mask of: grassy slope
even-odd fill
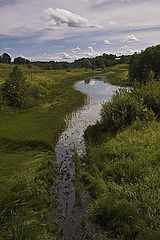
[[[120,64],[122,65],[117,65],[110,67],[106,68],[105,71],[107,73],[109,73],[105,76],[104,80],[105,80],[111,84],[113,85],[120,86],[127,86],[129,85],[128,76],[128,68],[129,68],[127,64]]]
[[[101,134],[94,132],[92,134],[92,129],[89,130],[90,136],[88,139],[87,156],[87,172],[83,175],[86,185],[96,200],[95,204],[91,208],[91,215],[93,219],[103,225],[106,232],[106,239],[114,239],[141,240],[145,239],[149,240],[156,239],[160,239],[160,232],[159,230],[160,224],[159,209],[160,211],[159,196],[160,181],[159,176],[160,170],[159,159],[160,153],[159,149],[160,135],[160,122],[151,122],[147,123],[138,121],[131,126],[118,133],[115,135]],[[97,136],[97,133],[103,139],[101,143],[96,145],[93,136]],[[123,77],[127,73],[121,73]],[[123,82],[123,78],[119,82],[119,83]],[[114,83],[111,78],[111,83]]]
[[[84,102],[84,95],[73,89],[73,84],[78,80],[84,79],[97,73],[92,71],[77,70],[72,72],[60,71],[44,71],[37,68],[32,68],[32,83],[30,79],[30,70],[23,66],[21,68],[27,79],[30,83],[41,88],[44,96],[42,96],[43,101],[35,107],[29,110],[20,112],[2,106],[0,113],[0,182],[0,192],[2,193],[0,199],[0,211],[4,212],[4,207],[7,209],[10,203],[5,200],[8,197],[13,195],[14,201],[21,201],[24,196],[25,190],[29,195],[32,194],[31,203],[26,204],[27,198],[23,202],[26,206],[21,209],[20,204],[18,207],[18,214],[16,211],[16,216],[21,215],[22,211],[26,212],[33,209],[33,202],[37,210],[35,215],[39,218],[39,224],[36,218],[36,223],[31,225],[26,231],[30,232],[30,234],[25,233],[26,237],[25,239],[39,239],[41,234],[40,225],[44,220],[40,219],[39,212],[41,216],[43,209],[47,206],[41,202],[47,201],[44,197],[43,189],[47,186],[47,182],[53,178],[55,173],[54,154],[54,148],[58,137],[65,125],[64,119],[66,114],[72,111]],[[15,211],[15,205],[4,214],[9,216],[6,221],[8,221],[8,225],[4,225],[1,234],[4,239],[12,239],[13,235],[15,239],[22,239],[17,232],[21,229],[21,235],[23,231],[21,228],[26,219],[20,220],[14,225],[11,220],[13,217],[11,213]],[[13,67],[12,65],[0,64],[0,82],[2,83]],[[18,194],[23,195],[17,200],[18,190],[15,190],[20,177],[25,180],[26,188],[29,190],[22,189]],[[33,190],[35,187],[43,192],[36,198],[37,192]],[[3,226],[4,220],[4,215],[3,213],[0,222]],[[10,234],[10,230],[6,230],[12,226],[14,230]],[[38,182],[35,184],[33,180],[37,176]],[[28,221],[32,221],[35,217],[31,216]],[[17,174],[22,175],[22,177],[16,176]],[[36,229],[36,224],[40,227]],[[48,240],[50,238],[46,235]]]

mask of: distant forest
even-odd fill
[[[119,57],[115,56],[117,55],[109,54],[109,55],[104,53],[102,56],[92,57],[94,58],[84,58],[77,60],[76,60],[73,62],[68,62],[66,61],[62,62],[48,61],[50,62],[42,61],[30,62],[29,60],[21,57],[18,57],[14,59],[13,64],[17,64],[20,65],[25,64],[30,66],[31,65],[37,66],[45,70],[52,70],[67,69],[68,71],[73,68],[82,68],[93,69],[100,68],[102,69],[106,67],[112,66],[118,64],[123,64],[129,63],[130,57],[131,56],[125,56],[123,55]],[[11,63],[11,58],[9,54],[5,53],[1,56],[0,57],[0,63]]]
[[[118,56],[111,54],[105,54],[105,53],[101,56],[99,56],[91,58],[82,58],[73,62],[66,62],[68,61],[60,62],[51,61],[45,62],[47,61],[41,61],[31,62],[27,59],[20,57],[18,57],[13,60],[13,64],[20,65],[28,65],[28,67],[32,67],[32,65],[37,66],[43,69],[44,70],[56,70],[65,69],[68,71],[73,68],[80,68],[93,69],[93,70],[98,68],[102,69],[106,67],[113,66],[117,64],[129,64],[129,77],[132,82],[136,81],[141,82],[146,82],[150,73],[155,79],[159,78],[160,72],[160,45],[150,47],[140,53],[136,53],[132,55],[126,55]],[[11,58],[9,54],[5,53],[0,57],[0,63],[11,63]]]

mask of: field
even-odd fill
[[[85,96],[72,88],[75,82],[97,74],[97,71],[79,69],[68,72],[66,71],[45,71],[35,67],[29,69],[25,66],[20,67],[26,77],[29,84],[33,86],[38,96],[31,109],[25,110],[17,110],[6,107],[1,100],[0,121],[0,190],[1,194],[0,201],[0,222],[1,228],[0,233],[1,239],[24,239],[28,240],[37,239],[51,239],[47,232],[49,229],[54,231],[54,226],[50,229],[50,212],[49,205],[50,197],[46,195],[46,190],[49,184],[53,182],[56,173],[55,156],[54,150],[57,139],[65,125],[64,119],[66,115],[84,103]],[[13,69],[13,65],[0,64],[0,84],[2,84],[9,73]],[[58,227],[55,225],[56,231],[58,231]]]

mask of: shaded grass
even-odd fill
[[[103,225],[109,236],[111,236],[113,240],[118,236],[123,239],[151,239],[158,239],[160,235],[159,229],[160,225],[160,221],[159,214],[160,206],[159,202],[160,198],[159,192],[160,182],[160,167],[159,163],[160,155],[159,147],[160,135],[160,122],[140,122],[138,121],[131,126],[114,136],[108,141],[104,142],[97,147],[89,145],[87,150],[88,156],[88,163],[87,161],[88,170],[84,177],[86,183],[89,189],[97,200],[91,209],[91,215],[95,221],[97,221]]]

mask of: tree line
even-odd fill
[[[41,68],[45,70],[56,70],[65,69],[80,68],[93,69],[100,68],[102,69],[106,67],[113,66],[117,64],[129,63],[130,56],[126,56],[122,55],[123,56],[117,57],[116,55],[110,54],[109,55],[104,53],[102,56],[92,57],[94,58],[82,58],[70,63],[71,62],[64,61],[66,62],[54,62],[56,61],[42,62],[43,61],[32,62],[32,64]]]
[[[31,65],[37,66],[45,70],[56,70],[67,69],[68,71],[73,68],[82,68],[91,69],[100,68],[102,69],[106,67],[112,66],[118,64],[129,63],[130,56],[125,56],[123,55],[119,57],[115,56],[117,55],[109,54],[105,54],[105,53],[101,56],[94,57],[92,58],[83,58],[73,61],[75,62],[71,62],[63,61],[65,62],[47,61],[49,62],[43,61],[37,61],[31,62],[27,59],[22,57],[18,57],[13,60],[13,64],[20,65],[28,65],[33,64]],[[9,54],[5,53],[1,56],[0,57],[0,63],[11,63],[11,58]]]

